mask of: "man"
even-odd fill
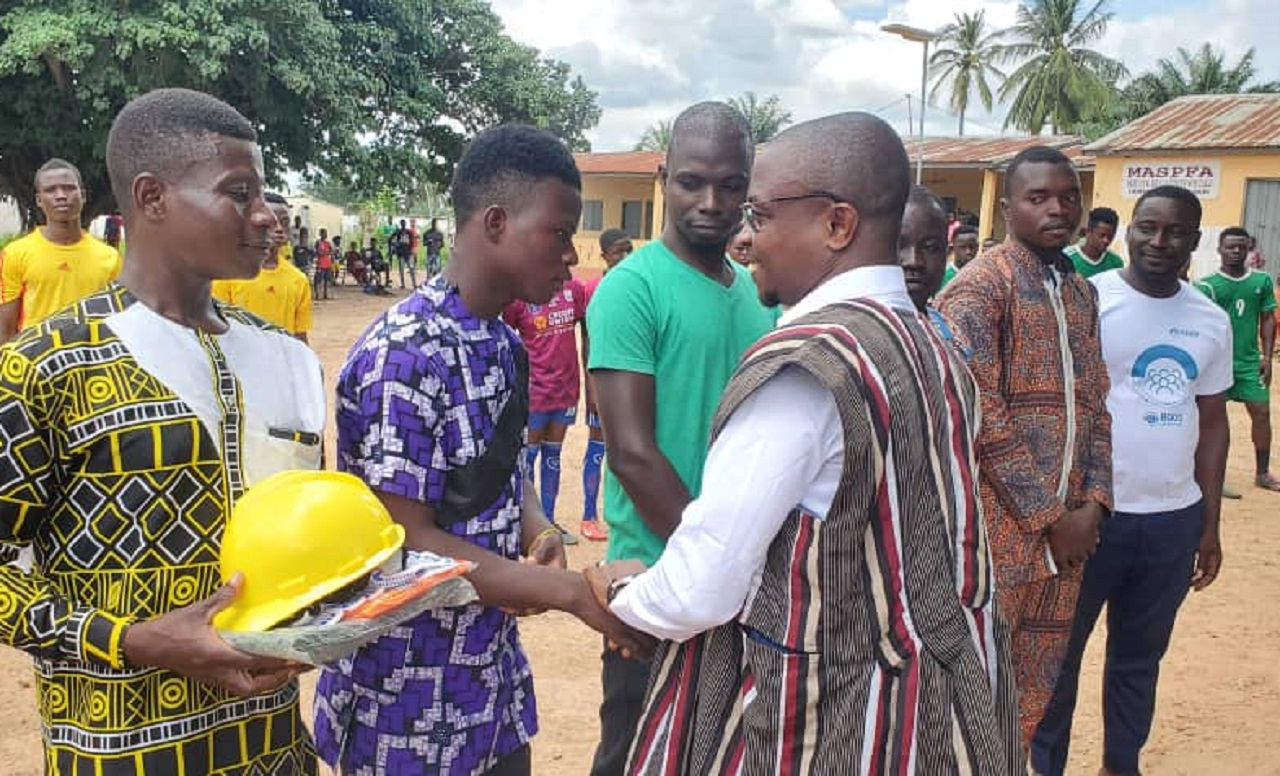
[[[1232,326],[1234,382],[1227,396],[1229,400],[1244,403],[1250,419],[1256,466],[1255,485],[1266,490],[1280,491],[1280,482],[1270,471],[1271,426],[1269,404],[1276,325],[1275,311],[1277,307],[1272,281],[1264,272],[1248,269],[1245,265],[1249,235],[1243,228],[1231,227],[1222,231],[1219,238],[1220,270],[1196,282],[1196,286],[1228,314]],[[1259,351],[1259,337],[1263,346]]]
[[[106,217],[104,227],[104,241],[112,248],[118,250],[122,237],[123,221],[118,212],[113,212]]]
[[[908,292],[917,310],[924,313],[931,309],[929,303],[941,287],[947,267],[947,217],[944,203],[926,187],[914,186],[910,191],[902,218],[902,224],[895,251],[902,268]]]
[[[1265,258],[1260,250],[1256,247],[1256,238],[1251,235],[1248,241],[1248,252],[1246,260],[1246,265],[1249,269],[1264,270],[1266,262]]]
[[[1118,230],[1119,218],[1115,210],[1105,207],[1098,207],[1089,212],[1086,232],[1082,242],[1068,246],[1065,253],[1072,261],[1076,270],[1082,277],[1089,279],[1098,274],[1123,267],[1123,259],[1117,254],[1109,250]]]
[[[503,318],[519,335],[529,355],[529,416],[527,444],[525,450],[526,471],[532,482],[540,458],[541,464],[537,484],[544,516],[555,526],[555,509],[560,484],[561,450],[568,429],[576,420],[580,391],[580,351],[577,340],[578,329],[585,331],[587,293],[582,283],[571,277],[547,304],[533,304],[517,298],[503,311]],[[576,536],[561,527],[562,540],[568,545],[578,544]],[[577,263],[576,252],[570,266]]]
[[[438,229],[438,219],[432,219],[431,227],[422,235],[427,258],[427,276],[433,276],[441,271],[441,256],[444,243],[444,234]]]
[[[632,774],[774,773],[851,774],[1015,774],[1021,762],[1006,629],[996,612],[986,538],[975,485],[976,385],[958,356],[916,313],[895,254],[910,180],[907,154],[891,127],[871,115],[851,112],[788,128],[759,152],[745,213],[754,237],[757,282],[766,301],[795,305],[746,355],[723,396],[700,496],[688,506],[659,561],[624,587],[626,565],[587,570],[596,590],[613,589],[613,610],[627,623],[674,642],[664,645],[631,762]],[[946,218],[938,207],[938,257],[945,256]]]
[[[585,378],[585,396],[586,420],[589,436],[582,467],[583,478],[584,508],[580,534],[590,541],[606,541],[608,536],[607,527],[598,517],[598,506],[605,449],[603,431],[595,401],[591,378],[588,372]],[[601,275],[585,284],[588,304],[603,277],[634,250],[630,237],[623,229],[611,228],[603,232],[599,238],[602,260],[605,266]],[[589,362],[589,337],[585,327],[582,332],[582,361],[585,367]]]
[[[752,241],[752,233],[743,226],[734,234],[730,241],[728,255],[730,259],[745,267],[751,268],[751,262],[750,258]]]
[[[1195,195],[1183,188],[1162,185],[1140,196],[1127,231],[1129,267],[1093,278],[1098,291],[1102,347],[1112,382],[1106,405],[1112,417],[1115,515],[1104,524],[1099,550],[1086,564],[1069,647],[1053,698],[1034,738],[1032,760],[1037,773],[1061,776],[1065,770],[1082,654],[1104,604],[1108,613],[1106,660],[1103,683],[1104,776],[1139,774],[1139,753],[1149,734],[1154,713],[1159,663],[1169,643],[1177,612],[1190,586],[1201,591],[1215,580],[1221,564],[1219,516],[1229,434],[1225,394],[1232,384],[1230,324],[1224,312],[1179,279],[1179,271],[1199,244],[1201,205]]]
[[[316,269],[313,281],[313,300],[328,300],[330,287],[334,281],[335,256],[333,244],[328,240],[327,228],[319,228],[319,237],[315,245]]]
[[[256,277],[246,281],[219,280],[213,283],[213,296],[217,299],[240,307],[278,326],[305,343],[312,324],[312,303],[310,282],[302,272],[282,258],[283,249],[288,243],[289,206],[284,197],[274,192],[268,192],[263,196],[277,222],[270,234],[270,254]]]
[[[630,641],[625,628],[597,603],[580,575],[566,571],[561,534],[543,517],[519,459],[527,417],[527,358],[518,338],[501,320],[502,310],[516,298],[544,305],[565,286],[576,258],[572,237],[581,212],[581,180],[570,153],[554,135],[530,127],[506,126],[479,133],[456,166],[451,195],[459,226],[457,249],[445,274],[430,279],[377,319],[353,348],[337,380],[338,466],[366,480],[406,532],[406,546],[478,563],[470,578],[481,596],[476,605],[428,611],[354,655],[324,669],[318,684],[314,729],[323,759],[347,776],[432,773],[513,776],[530,773],[530,741],[538,729],[531,673],[513,614],[552,608],[568,612],[615,640]]]
[[[956,273],[962,269],[979,254],[979,239],[977,227],[963,225],[956,230],[951,242],[952,262],[948,278],[944,279],[943,287],[953,279]]]
[[[941,309],[970,357],[969,364],[981,388],[980,490],[989,529],[1002,610],[1011,628],[1023,737],[1028,744],[1053,689],[1066,646],[1080,583],[1080,565],[1097,545],[1099,525],[1112,508],[1110,419],[1104,405],[1109,382],[1097,335],[1096,292],[1063,254],[1082,217],[1080,183],[1070,160],[1056,150],[1034,146],[1019,153],[1008,167],[1001,206],[1011,237],[961,272],[939,299]]]
[[[0,343],[8,341],[22,328],[32,327],[76,301],[101,289],[121,272],[121,263],[117,250],[93,237],[82,228],[83,187],[78,169],[66,161],[54,158],[42,165],[35,175],[36,204],[47,222],[26,236],[10,243],[0,253]]]
[[[712,415],[741,353],[772,326],[773,316],[758,302],[756,286],[748,271],[725,257],[728,241],[738,223],[747,192],[753,151],[749,126],[740,113],[724,103],[703,102],[686,109],[673,123],[673,137],[659,175],[666,203],[667,222],[660,239],[649,242],[605,275],[588,307],[589,365],[595,398],[606,432],[605,515],[609,525],[607,560],[637,559],[649,565],[656,562],[684,507],[699,491]],[[592,769],[593,776],[621,775],[644,699],[650,665],[605,650],[602,671],[601,739]]]
[[[405,220],[401,219],[398,227],[392,234],[390,238],[391,257],[397,264],[399,271],[400,288],[405,289],[405,269],[409,269],[410,287],[417,287],[416,274],[416,262],[413,253],[413,243],[414,239]]]
[[[252,123],[218,99],[188,90],[162,89],[133,100],[117,116],[106,142],[107,167],[128,235],[127,258],[120,282],[86,298],[76,308],[25,331],[0,351],[0,472],[0,541],[33,547],[37,562],[30,572],[6,565],[0,575],[0,640],[35,657],[48,774],[316,773],[315,757],[300,715],[294,669],[284,661],[250,656],[228,647],[211,628],[212,616],[235,598],[240,581],[220,585],[219,544],[227,515],[245,488],[280,470],[318,468],[326,406],[319,361],[304,344],[246,314],[216,305],[209,296],[212,279],[253,277],[268,254],[275,219],[263,198],[263,166]]]

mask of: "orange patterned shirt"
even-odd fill
[[[952,324],[957,338],[972,354],[970,365],[981,389],[982,422],[979,437],[980,492],[991,540],[998,584],[1008,588],[1051,577],[1054,572],[1046,545],[1045,530],[1065,511],[1092,500],[1112,509],[1111,422],[1105,403],[1110,384],[1100,345],[1096,290],[1076,272],[1057,275],[1029,250],[1011,239],[966,266],[942,293],[939,306]],[[1064,332],[1068,348],[1059,346]]]

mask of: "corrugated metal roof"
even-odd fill
[[[1095,154],[1114,154],[1138,151],[1220,149],[1280,149],[1280,94],[1240,94],[1236,95],[1200,95],[1178,98],[1089,145],[1085,150]]]
[[[610,174],[655,176],[666,154],[658,151],[634,151],[630,152],[579,153],[573,155],[580,171],[584,174]]]
[[[1079,167],[1092,167],[1092,159],[1086,156],[1083,149],[1084,138],[1072,135],[1058,136],[979,137],[945,138],[924,138],[923,145],[919,139],[909,139],[904,142],[914,165],[918,149],[923,148],[925,166],[950,167],[996,168],[1006,166],[1019,152],[1034,146],[1046,146],[1060,150]]]

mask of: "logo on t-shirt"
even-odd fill
[[[1135,361],[1130,372],[1130,381],[1135,391],[1147,404],[1157,407],[1175,407],[1183,405],[1191,396],[1192,386],[1198,375],[1199,369],[1195,360],[1186,350],[1170,344],[1161,344],[1150,347],[1143,351]],[[1144,421],[1150,425],[1181,426],[1185,420],[1184,413],[1152,410],[1144,414]]]
[[[59,271],[66,272],[71,272],[72,269],[68,262],[64,261],[58,267]]]
[[[275,285],[271,285],[266,288],[266,293],[271,294],[276,294],[276,290],[274,286]]]

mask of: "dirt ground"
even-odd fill
[[[1280,762],[1273,753],[1280,719],[1280,619],[1276,614],[1280,593],[1280,496],[1250,488],[1252,464],[1246,419],[1242,408],[1232,407],[1233,446],[1227,479],[1246,492],[1243,500],[1226,502],[1224,513],[1224,571],[1217,583],[1204,593],[1191,596],[1182,611],[1171,649],[1164,662],[1157,720],[1143,763],[1145,772],[1156,776],[1222,774],[1233,776],[1280,774]],[[599,641],[595,634],[569,616],[552,613],[522,622],[523,640],[534,664],[541,729],[533,747],[536,774],[586,774],[598,736]],[[28,658],[12,650],[0,650],[0,775],[33,776],[41,771],[40,741]],[[372,318],[393,300],[366,296],[349,288],[337,289],[333,300],[318,303],[312,340],[332,381],[350,344]],[[1069,774],[1096,774],[1101,751],[1100,700],[1101,637],[1094,637],[1086,660]],[[586,438],[584,427],[573,428],[565,445],[559,517],[574,526],[581,510],[581,460]],[[570,564],[577,569],[601,558],[603,547],[584,543],[569,549]]]

